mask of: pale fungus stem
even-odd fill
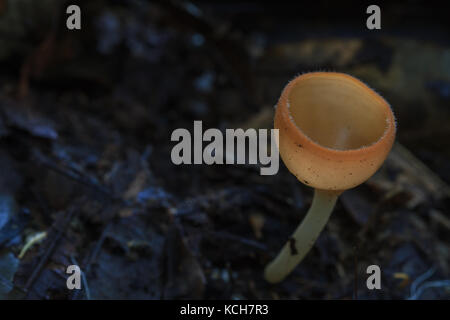
[[[276,283],[282,281],[303,259],[313,246],[324,227],[329,219],[339,195],[337,192],[315,189],[313,201],[309,210],[303,220],[281,250],[277,257],[265,268],[265,279],[271,283]]]

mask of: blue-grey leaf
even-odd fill
[[[8,293],[14,288],[13,279],[19,265],[19,260],[11,253],[7,253],[0,256],[0,299],[6,299]]]

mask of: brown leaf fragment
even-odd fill
[[[203,298],[203,294],[206,281],[203,271],[197,260],[187,246],[185,239],[183,239],[177,227],[173,226],[169,231],[166,242],[166,263],[167,279],[164,291],[164,299],[178,299],[182,298],[197,299]]]

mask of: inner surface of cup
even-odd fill
[[[339,75],[331,75],[323,76],[319,75],[306,78],[296,83],[290,91],[288,98],[289,111],[293,121],[303,134],[313,141],[325,147],[338,150],[346,150],[357,149],[374,144],[382,137],[388,125],[387,114],[388,104],[371,89],[357,80]]]

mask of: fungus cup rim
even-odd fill
[[[310,72],[297,76],[287,84],[283,90],[276,107],[280,108],[282,120],[289,129],[289,134],[293,134],[296,139],[301,141],[313,152],[324,157],[332,157],[339,160],[350,159],[359,157],[364,154],[366,155],[385,151],[390,149],[394,140],[396,131],[396,120],[390,105],[381,95],[360,80],[348,74],[336,72]],[[290,111],[289,94],[298,82],[314,77],[338,77],[351,82],[359,87],[359,89],[363,90],[379,102],[379,105],[385,107],[386,123],[386,127],[379,139],[368,145],[362,146],[358,148],[342,150],[325,146],[315,141],[306,134],[295,122]]]

